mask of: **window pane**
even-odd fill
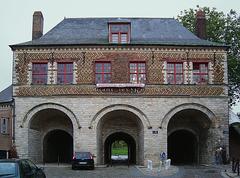
[[[137,73],[137,64],[135,63],[130,63],[130,73]]]
[[[71,84],[73,81],[73,76],[74,75],[70,74],[66,76],[66,82],[67,84]]]
[[[101,73],[102,71],[102,64],[100,63],[96,63],[95,67],[95,71],[98,73]]]
[[[121,34],[121,43],[127,43],[127,34]]]
[[[176,64],[176,73],[182,73],[182,64]]]
[[[130,82],[133,83],[137,83],[137,74],[130,74]]]
[[[200,64],[200,67],[201,73],[207,73],[208,71],[207,64]]]
[[[175,83],[174,80],[174,74],[168,74],[167,76],[167,80],[169,84],[174,84]]]
[[[139,83],[145,83],[146,79],[146,78],[145,74],[140,74],[139,77]]]
[[[65,65],[67,66],[66,69],[67,74],[68,73],[72,73],[73,71],[73,63],[69,63]]]
[[[111,71],[111,67],[110,63],[105,63],[103,64],[104,66],[104,73],[110,73]]]
[[[103,82],[106,83],[110,83],[111,81],[111,75],[109,74],[104,74],[104,78]]]
[[[167,65],[167,69],[168,73],[174,73],[174,64],[172,63],[168,63]]]
[[[102,75],[100,74],[96,74],[96,83],[102,83]]]
[[[140,63],[139,66],[139,73],[145,73],[145,63]]]
[[[183,75],[176,75],[176,84],[182,84],[183,82]]]
[[[119,39],[118,41],[118,34],[112,34],[112,42],[114,43],[118,43]]]
[[[199,83],[200,81],[200,76],[198,75],[193,75],[193,83],[196,84],[194,83]]]

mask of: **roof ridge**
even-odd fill
[[[64,17],[64,19],[167,19],[176,20],[174,17],[170,18],[171,17]]]

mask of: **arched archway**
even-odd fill
[[[130,164],[136,164],[136,143],[133,137],[130,135],[126,133],[122,132],[116,132],[107,137],[107,138],[104,143],[104,147],[105,163],[108,164],[111,162],[112,151],[111,151],[113,143],[118,140],[122,140],[127,143],[128,149],[128,159]]]
[[[131,163],[138,164],[143,164],[144,160],[144,127],[141,119],[134,113],[130,111],[122,109],[117,110],[112,110],[104,114],[99,121],[97,127],[97,164],[105,164],[109,163],[110,157],[110,146],[115,140],[120,139],[124,140],[129,145],[131,157]]]
[[[195,109],[184,109],[175,113],[170,119],[167,126],[168,138],[168,157],[172,159],[174,164],[196,164],[203,163],[211,161],[212,163],[212,159],[208,155],[211,149],[212,153],[213,147],[209,147],[209,142],[211,138],[208,136],[211,134],[210,129],[212,125],[212,122],[208,115],[199,110]],[[210,156],[214,156],[214,152],[213,155]]]
[[[57,154],[59,155],[58,151],[59,148],[50,143],[53,142],[63,148],[66,146],[70,149],[63,149],[68,152],[65,154],[69,155],[71,150],[73,150],[73,125],[71,120],[66,113],[57,109],[47,108],[39,111],[35,113],[32,117],[29,122],[28,137],[28,157],[36,162],[41,162],[45,161],[50,162],[57,162],[56,155]],[[65,156],[61,156],[62,158],[59,157],[59,161],[64,162],[69,162],[69,158],[65,158]],[[60,141],[65,143],[61,145]],[[60,137],[63,137],[62,141]],[[52,156],[48,155],[52,154]]]
[[[171,160],[172,164],[193,164],[198,162],[198,142],[196,136],[191,132],[187,130],[182,129],[180,130],[175,131],[168,136],[168,156]]]
[[[73,153],[73,139],[71,135],[65,131],[57,129],[58,130],[54,130],[47,133],[43,140],[43,158],[44,162],[48,163],[59,162],[66,163],[70,163]]]

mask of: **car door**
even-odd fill
[[[21,178],[34,178],[34,171],[33,173],[27,161],[26,160],[22,160],[20,161],[21,173]]]
[[[45,178],[45,175],[43,171],[41,170],[43,169],[38,168],[32,161],[28,160],[26,160],[29,165],[31,169],[34,174],[34,178]]]

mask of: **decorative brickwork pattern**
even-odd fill
[[[214,78],[213,79],[213,83],[216,84],[222,84],[224,80],[224,67],[223,62],[224,56],[222,55],[216,55],[216,58],[214,62],[213,73]]]
[[[63,87],[58,85],[54,86],[53,85],[49,86],[39,86],[23,87],[19,87],[17,92],[17,96],[46,96],[69,95],[100,95],[98,96],[107,95],[140,95],[145,96],[143,95],[150,96],[174,96],[172,95],[179,96],[220,96],[224,95],[224,90],[222,87],[210,86],[187,86],[183,85],[179,86],[170,85],[158,86],[159,87],[153,86],[148,86],[143,89],[123,88],[112,89],[110,88],[102,89],[98,89],[93,85],[88,85],[78,86],[70,85]]]
[[[163,70],[163,66],[164,62],[161,57],[161,53],[151,53],[153,54],[148,54],[147,71],[148,71],[147,78],[148,83],[155,84],[163,84],[164,80],[164,77],[162,72]]]
[[[202,52],[192,50],[188,51],[180,50],[162,50],[138,49],[125,50],[116,48],[111,49],[99,49],[97,48],[93,50],[51,50],[32,52],[17,53],[16,60],[16,73],[17,85],[27,85],[30,81],[28,74],[31,69],[27,66],[32,62],[41,62],[46,61],[50,63],[49,72],[49,80],[51,84],[55,83],[55,72],[56,68],[52,66],[53,62],[64,61],[74,61],[76,65],[75,72],[76,70],[76,84],[95,84],[94,65],[95,61],[111,61],[112,65],[112,83],[129,83],[129,62],[138,61],[146,61],[147,80],[147,84],[164,84],[164,61],[181,62],[186,62],[186,84],[191,82],[190,74],[191,72],[191,67],[189,66],[189,62],[200,61],[213,62],[213,84],[222,84],[224,80],[224,67],[223,63],[224,55],[223,53],[215,53],[210,51]]]
[[[28,67],[29,59],[27,58],[27,54],[25,53],[20,53],[22,54],[18,54],[17,58],[18,60],[16,62],[16,66],[15,68],[16,72],[17,84],[22,85],[26,85],[28,82]]]

